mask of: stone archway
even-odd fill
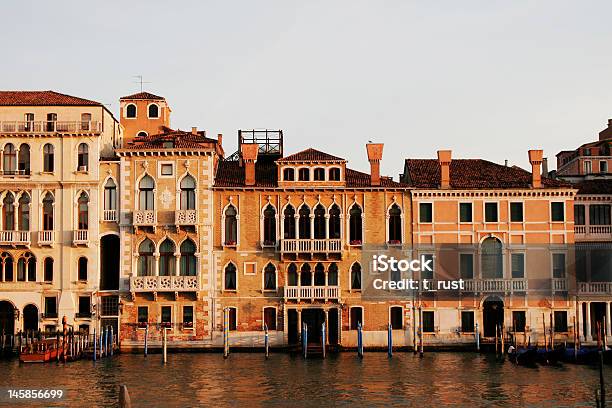
[[[23,308],[23,313],[24,331],[38,331],[39,327],[39,312],[37,307],[33,304],[29,304]]]
[[[488,296],[483,303],[483,337],[495,337],[496,333],[496,327],[504,324],[504,302],[499,296]]]
[[[13,335],[15,332],[15,309],[11,302],[5,301],[0,301],[0,335],[3,330],[5,334]]]

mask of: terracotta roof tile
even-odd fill
[[[207,148],[211,147],[205,145],[212,143],[217,143],[217,140],[206,137],[204,131],[199,131],[195,134],[186,131],[174,130],[166,127],[164,128],[164,133],[135,138],[125,149],[131,150],[154,149],[160,149],[171,148],[164,146],[164,143],[173,142],[173,149],[197,149]]]
[[[50,91],[0,91],[0,106],[102,106],[102,104],[98,102],[77,97],[64,94],[48,90]]]
[[[322,152],[312,148],[309,148],[299,152],[277,160],[279,162],[291,162],[314,161],[319,161],[317,162],[326,161],[345,161],[345,159]]]
[[[574,184],[578,189],[578,194],[612,194],[612,179],[601,179],[599,180],[587,180]]]
[[[165,98],[160,96],[155,95],[148,92],[140,92],[138,93],[121,97],[120,100],[135,100],[133,99],[142,100],[165,100]]]
[[[450,167],[450,186],[454,189],[516,189],[531,188],[531,173],[519,168],[505,166],[480,159],[452,159]],[[437,159],[405,159],[405,173],[402,181],[412,187],[419,188],[438,188],[440,184],[440,167]],[[542,177],[543,187],[572,187],[569,183],[563,181]]]

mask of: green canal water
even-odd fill
[[[498,361],[492,356],[469,353],[431,352],[420,358],[410,353],[395,353],[391,360],[383,353],[369,352],[361,360],[353,353],[330,354],[326,360],[303,358],[274,352],[267,361],[262,354],[234,353],[225,361],[220,354],[169,354],[167,364],[163,366],[160,354],[151,354],[146,358],[140,355],[126,354],[96,362],[80,361],[66,364],[20,365],[17,360],[0,361],[0,388],[5,392],[6,388],[62,388],[66,397],[60,401],[9,403],[4,398],[2,406],[29,406],[111,407],[118,405],[118,384],[127,384],[133,407],[218,407],[223,406],[276,407],[377,406],[460,406],[464,407],[487,406],[515,407],[522,406],[571,407],[594,406],[594,390],[600,380],[596,367],[569,365],[529,368]],[[612,400],[612,366],[606,366],[607,393]]]

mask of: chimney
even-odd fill
[[[222,146],[223,135],[219,133],[218,136],[218,145],[221,146]]]
[[[255,185],[255,164],[257,160],[258,152],[258,144],[250,143],[248,144],[241,144],[240,149],[241,147],[242,158],[245,168],[245,185],[251,186]]]
[[[542,188],[541,179],[541,167],[543,156],[543,150],[528,150],[529,160],[532,167],[532,188]]]
[[[612,119],[608,119],[608,127],[600,132],[599,133],[599,140],[603,140],[612,138]]]
[[[452,154],[452,150],[440,150],[437,152],[438,158],[438,162],[440,166],[441,171],[440,180],[440,188],[445,189],[450,189],[450,167]]]
[[[198,134],[198,130],[197,127],[192,127],[191,133],[194,135],[197,135]]]
[[[541,173],[542,177],[548,177],[548,161],[546,157],[544,157],[542,163],[542,171]]]
[[[508,167],[508,159],[505,159],[504,164],[505,167]]]
[[[366,145],[368,160],[370,164],[371,170],[371,186],[381,186],[380,167],[380,161],[382,158],[383,148],[384,144],[380,143],[368,143]]]

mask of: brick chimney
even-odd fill
[[[218,136],[218,145],[221,146],[222,146],[223,136],[223,135],[219,133]]]
[[[250,186],[255,185],[255,164],[257,160],[258,152],[258,144],[251,143],[247,144],[241,144],[241,148],[242,158],[245,168],[245,185]]]
[[[440,188],[445,189],[450,189],[450,166],[452,158],[452,150],[437,150],[438,161],[441,170],[440,181]]]
[[[380,165],[380,161],[382,158],[384,144],[380,143],[368,143],[366,145],[368,160],[370,164],[371,170],[371,186],[381,186]]]
[[[541,177],[541,167],[543,159],[543,150],[528,150],[529,160],[532,167],[532,188],[542,188]]]
[[[192,127],[191,133],[194,135],[197,135],[198,133],[198,128],[196,127]]]

